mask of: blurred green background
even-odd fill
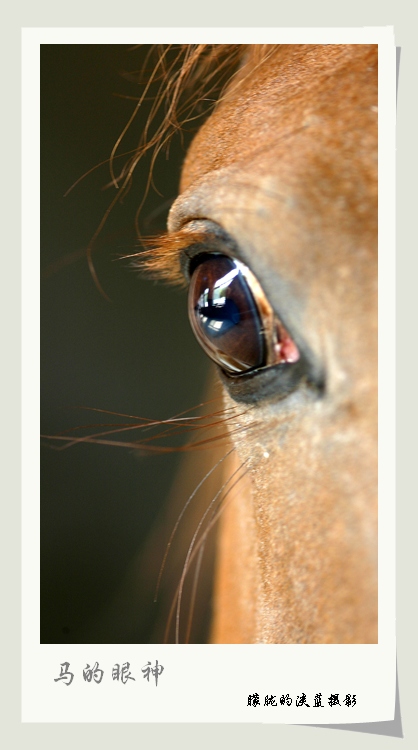
[[[111,301],[107,301],[94,285],[84,252],[115,192],[109,185],[109,166],[105,163],[86,176],[64,197],[71,185],[95,166],[108,159],[114,143],[128,121],[142,88],[133,72],[140,69],[149,49],[131,49],[118,45],[43,45],[41,49],[41,332],[41,434],[53,436],[73,427],[118,420],[83,409],[89,407],[162,420],[200,403],[209,367],[188,326],[185,293],[140,278],[120,256],[136,251],[135,212],[144,193],[149,167],[148,159],[138,168],[132,188],[121,204],[115,207],[96,244],[94,262],[99,281]],[[179,461],[178,455],[139,457],[133,450],[83,444],[58,452],[44,439],[41,446],[41,643],[147,642],[154,639],[156,609],[141,578],[132,574],[149,532],[162,509]],[[145,235],[164,232],[168,209],[177,194],[180,168],[191,134],[185,134],[183,145],[179,136],[172,141],[168,161],[163,154],[154,171],[154,180],[161,196],[152,188],[140,216],[140,231]],[[136,145],[149,108],[147,103],[124,143],[123,151]]]

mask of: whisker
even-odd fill
[[[87,411],[92,411],[105,414],[139,420],[148,421],[155,421],[154,419],[132,415],[121,412],[96,407],[86,406],[70,406],[71,409],[79,409]],[[189,407],[170,418],[171,419],[175,419],[197,409],[202,408],[216,401],[222,400],[222,396],[218,396],[202,402],[192,407]],[[230,411],[233,407],[229,407],[224,411]]]
[[[61,441],[66,439],[66,444],[58,450],[64,450],[80,443],[89,443],[115,445],[115,441],[103,441],[104,437],[136,430],[149,430],[154,427],[167,426],[168,429],[147,438],[143,441],[126,444],[120,441],[116,444],[127,446],[143,448],[147,443],[166,437],[178,436],[199,430],[207,431],[222,426],[228,422],[232,425],[229,432],[235,432],[237,428],[233,428],[233,420],[246,413],[235,414],[232,407],[217,411],[210,414],[183,417],[179,414],[185,414],[199,407],[194,407],[183,411],[176,416],[163,420],[153,420],[149,418],[126,415],[121,415],[136,420],[140,420],[140,424],[119,424],[85,425],[67,429],[65,433],[71,432],[82,429],[88,429],[93,426],[102,428],[99,432],[70,439],[65,435],[40,435],[44,439]],[[214,435],[190,444],[196,447],[205,445],[223,437],[225,433]],[[86,407],[91,410],[109,414],[119,414],[115,412]],[[222,418],[214,421],[204,422],[218,416]],[[158,446],[165,450],[167,446]],[[229,416],[225,416],[229,412],[233,413]],[[112,427],[112,429],[102,429],[107,427]],[[153,445],[153,449],[159,447]]]
[[[189,610],[186,634],[185,639],[185,643],[189,643],[193,619],[194,612],[197,593],[197,589],[199,580],[200,572],[205,546],[205,544],[202,544],[199,550],[198,559],[197,557],[195,572],[194,571],[192,591],[190,599]]]
[[[217,462],[206,474],[189,497],[178,517],[169,539],[160,569],[154,598],[155,603],[157,600],[158,594],[162,576],[167,558],[171,545],[180,523],[187,509],[199,490],[205,482],[213,473],[233,451],[233,447],[228,453],[219,460]]]
[[[153,454],[183,453],[207,450],[210,445],[215,442],[219,445],[223,445],[221,441],[224,437],[226,445],[229,442],[228,437],[228,432],[220,436],[216,436],[210,440],[204,442],[207,444],[202,445],[192,443],[180,446],[172,446],[150,445],[146,443],[136,442],[130,442],[110,440],[103,440],[97,439],[91,440],[87,438],[84,442],[86,444],[100,445],[124,448],[146,453]],[[41,438],[48,440],[54,440],[61,441],[67,440],[69,438],[57,436],[41,435]],[[62,450],[68,446],[61,447],[50,445],[51,450]]]
[[[167,642],[168,631],[177,602],[176,619],[176,643],[179,643],[179,633],[180,615],[181,601],[184,581],[191,563],[197,551],[198,547],[194,548],[196,538],[205,519],[209,512],[229,483],[245,464],[248,461],[244,461],[223,484],[210,503],[202,517],[194,534],[187,553],[181,578],[174,597],[166,629],[165,640]],[[202,544],[202,540],[206,539],[207,535],[215,523],[211,522],[203,534],[198,544]],[[223,500],[225,500],[235,485],[241,478],[241,476],[228,490]],[[220,514],[218,513],[215,517],[217,521]]]

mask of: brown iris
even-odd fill
[[[297,348],[274,313],[257,280],[244,264],[227,256],[218,254],[209,254],[198,257],[191,279],[189,293],[189,315],[192,328],[203,349],[222,369],[231,374],[238,374],[281,362],[293,362],[299,359]]]

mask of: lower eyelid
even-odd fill
[[[182,250],[180,258],[180,265],[187,280],[190,281],[192,273],[196,264],[196,260],[200,255],[207,254],[221,254],[236,260],[242,260],[237,245],[231,236],[219,225],[208,219],[201,218],[197,219],[190,219],[181,227],[185,234],[188,233],[194,238],[186,248]]]
[[[284,401],[292,394],[302,389],[310,398],[322,398],[326,390],[325,374],[321,368],[314,367],[302,354],[299,361],[292,365],[286,363],[268,367],[231,377],[224,372],[220,371],[220,378],[232,398],[239,403],[256,404],[268,400],[274,402]]]

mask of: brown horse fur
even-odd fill
[[[168,233],[157,248],[142,255],[142,265],[177,283],[183,278],[184,260],[191,243],[216,250],[216,227],[226,232],[240,259],[249,266],[298,346],[308,357],[311,371],[288,393],[268,368],[251,377],[230,377],[220,372],[226,407],[236,414],[232,439],[235,451],[224,465],[225,481],[242,462],[248,470],[222,517],[219,535],[212,641],[220,643],[377,643],[377,46],[360,45],[198,46],[187,48],[181,73],[167,81],[172,97],[164,127],[148,145],[161,144],[174,115],[183,85],[203,83],[196,96],[214,83],[213,62],[222,72],[239,63],[211,116],[200,129],[189,150],[183,169],[180,194],[170,211]]]

